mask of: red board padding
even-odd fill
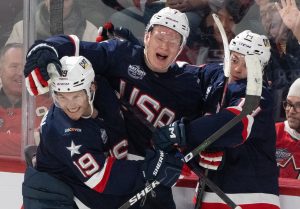
[[[17,159],[0,158],[0,172],[7,172],[20,173],[24,173],[26,168],[26,164],[23,160]]]
[[[294,179],[283,178],[279,178],[279,191],[280,195],[287,195],[296,196],[300,196],[300,180]],[[197,184],[198,178],[195,174],[190,175],[192,176],[185,177],[182,179],[178,180],[176,186],[181,187],[186,187],[195,188]]]
[[[300,196],[300,180],[295,179],[279,178],[279,191],[281,195],[283,195]],[[26,169],[26,165],[24,161],[19,159],[13,159],[3,158],[5,159],[0,158],[0,172],[9,172],[20,173],[24,173],[25,169]],[[182,179],[178,180],[176,186],[180,187],[184,187],[195,188],[197,184],[198,178],[195,174],[191,174],[191,175]]]
[[[282,196],[283,195],[300,196],[300,180],[294,179],[283,178],[279,178],[279,192]]]

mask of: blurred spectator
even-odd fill
[[[2,47],[4,45],[7,40],[9,36],[13,26],[15,22],[19,21],[21,19],[21,15],[19,15],[23,13],[21,11],[23,7],[23,1],[21,0],[12,0],[8,1],[0,1],[0,47]]]
[[[125,9],[116,12],[111,15],[109,19],[116,27],[121,26],[127,28],[139,39],[143,39],[145,28],[153,14],[157,12],[161,9],[165,7],[165,1],[157,0],[133,0],[130,4],[127,0],[125,4],[123,3],[122,5]]]
[[[22,92],[23,70],[24,63],[23,62],[23,48],[22,44],[18,43],[10,43],[5,46],[1,51],[0,56],[0,78],[2,79],[3,83],[2,89],[0,91],[0,156],[13,157],[21,157],[21,127],[22,119],[21,108]],[[38,120],[36,120],[36,127],[38,126],[41,119],[46,112],[51,100],[45,96],[35,102],[38,104],[36,108],[36,115]]]
[[[286,99],[283,103],[287,120],[283,122],[276,123],[277,140],[276,143],[276,153],[277,163],[280,169],[280,177],[289,178],[300,179],[300,77],[291,85]]]
[[[197,9],[202,7],[202,5],[207,5],[207,4],[197,0],[149,0],[143,1],[137,0],[132,2],[132,6],[122,6],[126,8],[115,13],[110,17],[110,21],[117,26],[122,26],[127,28],[135,34],[138,38],[142,38],[144,34],[144,30],[149,21],[153,14],[157,12],[163,8],[167,5],[172,8],[186,13],[187,17],[188,17],[190,29],[191,29],[190,36],[187,43],[189,46],[192,42],[193,37],[194,39],[198,28],[201,16],[201,14],[197,13]],[[102,1],[106,2],[105,0]]]
[[[265,74],[266,78],[270,83],[274,93],[275,107],[275,117],[276,121],[280,121],[284,120],[285,116],[281,103],[284,98],[283,97],[284,94],[288,89],[292,82],[300,76],[300,46],[292,31],[284,24],[274,2],[272,3],[267,3],[261,7],[261,19],[264,29],[265,27],[266,34],[270,41],[271,47],[271,57],[270,62],[266,69]],[[294,15],[293,18],[297,18]]]
[[[214,1],[212,0],[207,2],[207,7],[199,10],[202,17],[200,21],[200,34],[198,34],[198,43],[194,43],[190,48],[185,48],[181,54],[178,59],[186,61],[193,64],[216,63],[223,62],[224,53],[223,48],[223,42],[217,26],[214,22],[212,15],[214,13],[218,15],[222,23],[226,33],[229,42],[235,35],[235,28],[236,24],[240,21],[247,12],[249,8],[253,1],[240,1],[227,0],[221,1]],[[194,54],[192,57],[190,53],[191,50]],[[202,8],[205,5],[201,5]],[[198,52],[196,51],[198,46]]]
[[[188,18],[189,22],[190,29],[190,33],[189,37],[187,41],[187,45],[188,47],[192,47],[195,42],[197,38],[197,32],[199,28],[201,19],[202,19],[204,14],[202,13],[200,9],[206,8],[208,6],[207,1],[197,0],[167,0],[166,2],[168,6],[174,9],[176,9],[182,12],[185,12]]]
[[[0,76],[3,82],[3,86],[0,92],[0,155],[16,156],[20,156],[21,152],[20,142],[21,130],[21,105],[22,91],[23,69],[23,48],[21,44],[13,44],[13,43],[5,46],[1,52],[0,57]]]
[[[78,36],[81,40],[90,41],[94,41],[97,36],[97,28],[83,16],[80,9],[73,0],[64,0],[63,16],[64,20],[64,34],[74,34]],[[51,36],[50,31],[49,11],[50,5],[50,0],[43,0],[39,5],[37,9],[36,16],[36,39],[44,39]],[[22,43],[23,41],[23,19],[15,24],[8,40],[7,39],[7,43],[13,43],[11,42]]]
[[[292,31],[294,35],[298,40],[300,43],[300,14],[299,7],[300,1],[298,0],[297,1],[293,0],[288,1],[284,0],[280,1],[284,4],[281,5],[281,8],[276,2],[276,6],[285,25]]]
[[[242,19],[236,26],[236,28],[235,32],[238,33],[239,33],[246,29],[256,33],[266,35],[266,33],[262,25],[260,13],[261,8],[262,8],[271,0],[255,0],[251,6],[250,7],[248,11]]]
[[[74,0],[76,4],[77,5],[78,5],[82,13],[87,19],[88,20],[94,24],[97,28],[102,25],[106,22],[108,21],[110,16],[117,11],[122,10],[123,6],[127,1],[131,3],[133,1],[131,0],[121,0],[122,5],[116,0]]]
[[[15,22],[19,17],[21,12],[20,12],[23,6],[23,1],[21,0],[13,0],[9,1],[1,1],[0,4],[0,48],[4,45],[8,38],[11,30],[12,30],[13,25]],[[0,81],[0,90],[2,86],[1,78]]]

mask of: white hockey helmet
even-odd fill
[[[249,30],[245,30],[239,34],[234,38],[230,41],[229,48],[232,51],[234,51],[244,55],[251,54],[257,54],[259,58],[261,64],[264,68],[266,66],[269,60],[271,55],[270,48],[270,44],[268,39],[266,36],[257,34],[252,32]]]
[[[181,47],[185,45],[190,32],[189,23],[188,19],[185,13],[180,12],[179,10],[173,9],[169,7],[165,7],[158,12],[154,14],[150,20],[148,25],[147,25],[146,29],[147,33],[154,25],[161,25],[169,28],[174,30],[180,34],[181,34],[182,38],[182,40]]]
[[[95,75],[92,65],[89,60],[82,56],[65,56],[60,59],[62,66],[62,76],[55,76],[51,77],[52,82],[51,85],[53,92],[73,92],[83,90],[85,90],[88,96],[89,102],[92,103],[94,97],[91,93],[90,87],[94,81]]]

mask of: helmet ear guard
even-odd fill
[[[258,55],[258,57],[263,68],[266,66],[270,58],[271,54],[270,49],[271,49],[269,41],[267,37],[263,35],[261,35],[254,33],[249,30],[245,30],[239,34],[234,38],[230,41],[229,48],[232,51],[234,51],[244,55],[249,55],[254,54]]]

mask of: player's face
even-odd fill
[[[231,52],[230,61],[231,61],[230,78],[230,82],[231,82],[247,78],[247,70],[245,60],[245,56],[239,53],[235,52]]]
[[[3,89],[5,93],[8,97],[21,97],[22,93],[23,68],[23,55],[22,48],[9,48],[3,57],[3,62],[1,63],[0,76],[2,83]]]
[[[286,106],[289,108],[285,108],[286,117],[289,125],[292,129],[294,129],[298,132],[300,132],[300,110],[299,112],[300,106],[300,97],[292,96],[288,96],[286,102],[287,100],[288,105]],[[292,106],[294,107],[291,107]]]
[[[77,120],[81,118],[79,117],[90,115],[91,109],[91,108],[88,101],[88,97],[84,89],[80,91],[72,92],[67,92],[61,93],[63,92],[57,92],[55,95],[56,102],[58,103],[60,107],[68,116],[70,118],[73,120]]]
[[[167,72],[169,65],[174,61],[178,54],[180,50],[181,39],[181,35],[177,32],[173,30],[163,26],[154,26],[153,30],[146,34],[144,40],[145,45],[146,61],[149,68],[155,72],[161,72],[159,73]]]

